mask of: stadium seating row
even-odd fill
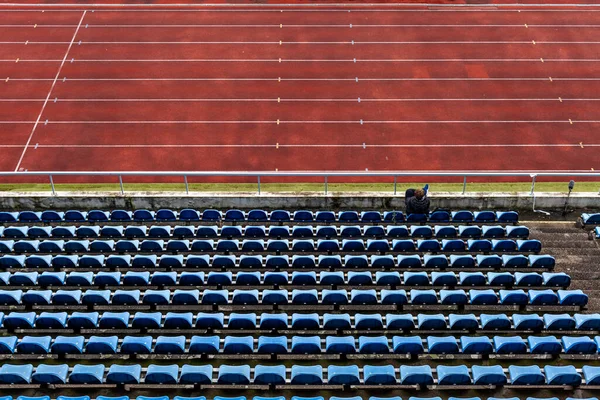
[[[322,338],[318,336],[260,336],[255,340],[253,336],[226,336],[222,339],[218,336],[193,336],[188,340],[184,335],[178,336],[159,336],[155,339],[151,336],[126,336],[121,340],[116,336],[92,336],[88,338],[81,336],[24,336],[20,339],[15,336],[0,336],[0,354],[152,354],[280,354],[356,354],[388,354],[392,352],[398,354],[540,354],[597,354],[600,343],[600,335],[593,338],[586,336],[563,336],[561,341],[554,336],[529,336],[526,340],[519,336],[462,336],[458,339],[453,336],[428,336],[423,339],[418,336],[393,336],[391,340],[384,336],[327,336]]]
[[[349,291],[344,289],[295,289],[291,291],[284,289],[236,289],[231,292],[226,289],[206,289],[202,291],[195,289],[158,290],[148,289],[142,293],[139,289],[125,290],[69,290],[31,289],[24,292],[20,290],[0,290],[0,304],[13,305],[23,304],[28,305],[75,305],[79,304],[90,305],[127,305],[146,304],[155,305],[214,304],[218,305],[229,304],[262,304],[271,305],[276,304],[321,305],[358,304],[362,305],[391,304],[401,305],[405,304],[422,305],[445,304],[449,305],[460,304],[485,305],[503,304],[510,305],[545,305],[586,306],[589,297],[580,290],[555,290],[550,289],[525,291],[521,289],[503,290],[496,291],[492,289],[470,289],[468,293],[461,289],[444,289],[437,291],[433,289],[411,289],[409,293],[402,289],[353,289]]]
[[[339,227],[328,225],[314,227],[310,225],[278,226],[251,225],[244,227],[238,225],[218,227],[217,225],[209,226],[202,226],[184,225],[171,227],[170,225],[153,225],[149,227],[142,225],[129,226],[115,225],[100,226],[96,225],[66,226],[16,226],[0,227],[0,236],[9,239],[29,238],[33,239],[44,238],[162,238],[231,238],[238,237],[261,238],[265,237],[280,238],[292,237],[301,238],[364,237],[413,238],[452,238],[456,237],[467,238],[527,238],[530,230],[524,226],[515,226],[485,225],[481,226],[473,225],[437,225],[433,226],[425,225],[389,225],[385,227],[377,225],[371,226],[343,225]]]
[[[248,212],[235,209],[228,210],[224,212],[213,209],[207,209],[201,212],[193,209],[184,209],[178,212],[170,209],[163,209],[156,211],[140,209],[134,211],[120,210],[107,211],[97,210],[84,211],[72,210],[61,212],[49,210],[41,212],[30,211],[12,212],[0,212],[0,222],[48,222],[65,221],[69,222],[136,221],[219,221],[280,222],[294,221],[307,222],[362,222],[366,223],[411,221],[418,222],[426,221],[439,222],[455,221],[460,222],[493,222],[514,223],[518,221],[518,213],[511,211],[480,211],[474,213],[466,210],[453,212],[441,211],[434,211],[428,215],[418,214],[412,214],[405,217],[401,211],[389,211],[382,213],[378,211],[364,211],[359,213],[355,211],[316,211],[300,210],[292,212],[284,210],[276,210],[269,212],[262,210],[252,210]]]
[[[430,273],[423,271],[405,271],[401,273],[397,271],[376,271],[374,275],[369,271],[315,271],[293,270],[290,275],[287,271],[271,272],[228,272],[211,271],[206,274],[202,271],[194,272],[186,271],[179,273],[172,271],[128,271],[123,274],[119,271],[102,271],[95,273],[91,271],[74,271],[67,273],[63,271],[25,272],[0,272],[0,285],[13,286],[49,286],[53,285],[60,286],[66,285],[79,286],[121,286],[173,285],[190,286],[213,285],[292,285],[296,286],[339,285],[366,286],[370,285],[443,286],[528,286],[569,287],[571,280],[570,276],[562,272],[545,272],[541,274],[532,272],[489,272],[485,275],[481,272],[450,272],[434,271]]]
[[[555,258],[549,255],[518,255],[478,254],[474,256],[470,254],[453,254],[448,257],[442,254],[433,255],[425,254],[422,258],[419,254],[401,255],[345,255],[342,259],[341,255],[308,255],[294,254],[291,258],[287,255],[253,255],[243,254],[238,257],[231,255],[208,255],[192,254],[187,256],[167,254],[158,257],[154,254],[146,255],[92,255],[17,255],[7,254],[0,257],[0,268],[100,268],[104,267],[111,268],[183,268],[265,268],[269,269],[290,268],[396,268],[441,268],[445,267],[460,268],[532,268],[553,269],[555,265]],[[275,273],[274,270],[266,273]]]
[[[33,383],[56,384],[98,384],[102,383],[131,384],[145,383],[150,384],[209,384],[213,383],[228,385],[253,384],[264,385],[362,385],[478,385],[536,385],[579,386],[582,382],[582,373],[587,385],[597,385],[600,381],[600,367],[586,365],[579,371],[573,366],[544,366],[543,370],[538,365],[522,366],[511,365],[505,370],[500,366],[476,366],[468,367],[464,365],[450,366],[438,365],[434,374],[430,366],[426,365],[416,366],[402,365],[398,368],[391,365],[366,365],[362,368],[355,365],[330,365],[325,368],[319,365],[306,366],[294,365],[289,369],[282,365],[258,365],[252,368],[248,365],[220,365],[217,369],[210,365],[159,365],[151,364],[144,369],[139,365],[110,365],[107,371],[104,365],[89,365],[77,364],[71,369],[67,364],[57,365],[40,364],[35,368],[30,364],[20,365],[4,364],[0,369],[0,382],[7,384],[24,384]],[[142,370],[145,374],[142,381]]]
[[[470,239],[466,240],[458,239],[420,239],[416,240],[406,239],[395,239],[390,242],[385,239],[344,239],[340,241],[335,239],[296,239],[292,240],[280,239],[263,240],[259,239],[246,239],[241,241],[236,239],[223,239],[215,241],[211,239],[195,240],[180,239],[162,240],[110,240],[0,240],[0,253],[22,253],[99,252],[186,252],[190,251],[203,252],[286,252],[290,251],[295,252],[385,252],[389,251],[402,252],[466,252],[533,252],[537,253],[541,251],[542,246],[540,241],[532,239]]]
[[[302,313],[263,313],[259,316],[254,313],[240,313],[202,312],[195,315],[191,312],[136,312],[132,318],[129,312],[105,312],[101,315],[97,312],[74,312],[70,314],[63,312],[13,312],[6,315],[0,312],[0,326],[9,329],[61,329],[65,328],[80,329],[126,329],[130,327],[136,329],[190,329],[194,327],[200,329],[215,329],[310,330],[336,330],[340,329],[375,330],[393,330],[410,331],[415,329],[424,330],[500,330],[539,331],[544,329],[552,331],[569,330],[600,330],[600,314],[542,314],[513,314],[511,319],[505,314],[490,314],[482,313],[478,317],[473,314],[419,314],[415,315],[390,313],[385,315],[376,313],[369,314],[357,313],[352,316],[347,313],[332,314]]]

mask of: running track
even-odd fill
[[[600,7],[554,6],[550,7],[504,6],[475,8],[408,6],[244,6],[146,7],[0,6],[0,171],[67,170],[372,170],[600,170]]]

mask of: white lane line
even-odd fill
[[[15,168],[15,172],[18,172],[20,166],[23,159],[43,113],[48,102],[52,92],[58,79],[63,66],[67,58],[69,52],[81,25],[86,14],[86,11],[84,10],[80,19],[79,24],[76,29],[74,33],[71,41],[67,49],[50,88],[36,120],[26,143],[24,147],[21,155]]]
[[[53,121],[48,120],[47,124],[66,125],[79,124],[92,125],[96,124],[100,125],[105,124],[127,125],[142,124],[148,125],[157,124],[237,124],[364,124],[468,124],[518,124],[523,123],[540,124],[544,123],[551,124],[571,124],[570,120],[370,120],[268,120],[65,120],[61,121],[57,120]],[[596,123],[600,122],[595,120],[572,120],[572,123]]]
[[[272,148],[276,147],[299,148],[317,148],[321,147],[330,148],[363,148],[367,147],[378,148],[479,148],[528,147],[565,147],[569,148],[574,147],[580,148],[582,146],[578,143],[572,144],[498,144],[497,143],[491,144],[285,144],[280,143],[276,144],[103,144],[38,144],[36,148]],[[22,147],[18,145],[0,145],[0,148],[7,148]],[[600,144],[585,144],[586,147],[600,147]]]
[[[261,4],[257,3],[245,4],[211,3],[176,3],[172,4],[150,3],[129,4],[93,3],[86,5],[86,7],[103,8],[97,12],[151,12],[241,12],[279,12],[283,8],[287,12],[347,12],[348,8],[355,12],[390,12],[431,13],[452,11],[468,13],[472,12],[485,13],[489,12],[513,14],[519,12],[512,7],[517,7],[524,12],[600,12],[594,8],[600,6],[596,3],[570,4],[566,3],[535,3],[529,4],[516,2],[504,4],[455,4],[421,3],[417,6],[413,3],[389,3],[384,6],[380,3],[364,3],[360,4],[338,3],[319,3],[299,4],[285,3]],[[28,10],[32,8],[43,8],[49,11],[53,8],[77,8],[78,4],[68,3],[3,3],[0,7],[22,7],[22,9],[4,10],[16,12],[26,11],[39,12],[39,10]],[[385,8],[372,8],[370,7],[387,7]],[[433,9],[421,7],[434,7]]]
[[[86,28],[195,28],[269,28],[280,29],[280,24],[89,24]],[[523,24],[353,24],[353,28],[449,28],[522,28]],[[599,28],[600,24],[528,24],[528,28]],[[349,28],[349,24],[286,24],[285,28]],[[65,24],[38,24],[35,28],[75,28],[77,25]],[[32,24],[0,24],[0,28],[31,28]]]
[[[540,62],[539,58],[532,59],[530,58],[496,59],[492,58],[481,59],[477,58],[471,58],[463,59],[459,58],[443,59],[286,59],[276,59],[72,59],[71,62],[84,63],[125,63],[129,62],[136,63],[205,63],[213,62],[236,63],[313,63],[354,63],[358,62],[373,63],[403,63],[418,62],[433,63],[456,62],[483,62],[490,63],[531,62]],[[600,59],[548,59],[544,58],[544,62],[600,62]],[[61,62],[61,60],[45,59],[19,59],[19,62],[27,62],[32,63],[41,62]],[[0,62],[7,62],[14,63],[16,59],[1,59]]]
[[[348,78],[280,78],[240,78],[178,78],[173,78],[69,78],[64,80],[71,82],[117,82],[121,81],[130,82],[189,82],[200,81],[235,82],[239,81],[244,82],[265,81],[282,82],[286,81],[293,82],[313,82],[326,81],[335,82],[356,81],[356,77]],[[409,82],[416,81],[443,81],[472,82],[481,81],[485,82],[506,81],[524,82],[531,81],[549,81],[548,77],[542,77],[538,78],[534,77],[528,78],[521,77],[511,78],[459,78],[449,77],[447,78],[360,78],[361,81],[377,82],[396,81],[400,82],[405,81]],[[553,77],[552,81],[600,81],[600,78],[590,77]],[[11,78],[10,81],[53,81],[53,78]]]
[[[523,41],[357,41],[283,41],[282,44],[287,45],[394,45],[437,45],[444,44],[448,45],[459,44],[479,44],[483,45],[496,44],[508,44],[513,45],[518,44],[529,45],[533,42],[529,40]],[[181,41],[177,42],[173,41],[80,41],[79,45],[221,45],[225,44],[230,45],[282,45],[277,41]],[[600,44],[600,41],[536,41],[535,44]],[[32,45],[60,45],[67,44],[70,42],[60,41],[47,42],[45,41],[28,41],[27,44]],[[0,41],[0,44],[23,44],[23,41]]]
[[[307,98],[63,98],[55,100],[55,103],[66,102],[79,102],[83,103],[104,102],[108,103],[115,102],[223,102],[271,102],[275,103],[290,102],[343,102],[356,103],[358,98],[315,98],[311,99]],[[538,101],[542,102],[571,101],[600,101],[600,98],[560,98],[555,97],[551,98],[361,98],[359,102],[508,102],[512,101],[527,102]],[[24,99],[20,98],[14,99],[0,98],[0,102],[44,102],[44,99]]]

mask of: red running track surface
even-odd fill
[[[188,170],[258,170],[262,171],[329,170],[484,170],[591,171],[600,167],[600,7],[544,6],[450,7],[380,6],[226,6],[167,7],[159,6],[86,7],[75,6],[0,6],[0,171]]]

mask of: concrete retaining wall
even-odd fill
[[[149,209],[170,208],[174,209],[189,208],[212,208],[225,209],[232,208],[251,209],[255,208],[272,209],[287,208],[328,209],[404,209],[404,197],[383,193],[331,193],[327,195],[320,193],[283,193],[258,195],[254,193],[217,193],[199,192],[186,195],[179,192],[128,192],[124,195],[99,192],[62,192],[53,197],[47,193],[17,192],[0,193],[0,210],[32,210],[53,209],[57,210],[76,209]],[[432,208],[461,209],[497,209],[532,210],[533,197],[526,193],[469,193],[465,195],[458,195],[454,193],[431,193]],[[535,196],[535,209],[558,210],[564,207],[566,196],[560,193],[542,193]],[[600,209],[600,195],[596,193],[579,193],[570,195],[569,208],[580,209]]]

